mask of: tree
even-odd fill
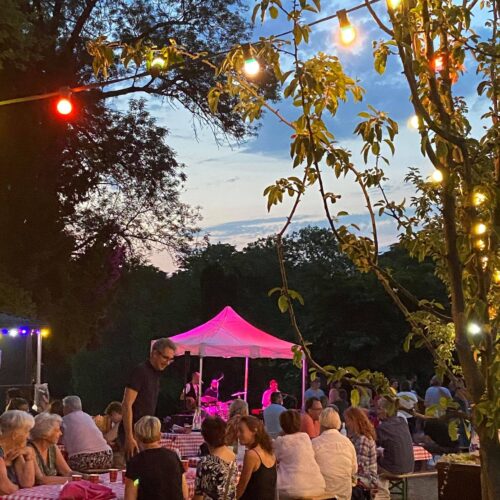
[[[54,111],[55,99],[30,101],[0,107],[1,136],[0,151],[0,231],[2,238],[0,261],[5,270],[0,278],[6,287],[15,280],[35,305],[33,315],[49,321],[57,335],[49,344],[54,361],[94,340],[127,259],[145,257],[151,249],[166,249],[174,253],[184,249],[195,229],[198,214],[181,201],[179,194],[185,179],[185,169],[167,143],[169,133],[150,116],[143,100],[131,100],[127,109],[114,107],[110,98],[120,96],[158,96],[169,104],[189,110],[196,123],[208,124],[219,137],[228,136],[239,139],[250,130],[227,103],[226,110],[215,116],[209,111],[206,95],[214,82],[212,70],[197,62],[159,75],[153,71],[142,75],[136,66],[109,72],[111,78],[124,80],[121,87],[107,86],[103,79],[93,79],[92,61],[85,44],[102,33],[121,33],[139,54],[144,42],[156,44],[168,39],[177,40],[196,52],[215,45],[229,46],[248,33],[248,25],[239,14],[245,10],[239,0],[182,1],[162,3],[118,0],[59,0],[48,2],[5,0],[2,4],[2,25],[0,31],[0,94],[2,100],[94,84],[89,91],[72,93],[71,98],[76,111],[67,119],[62,119]]]
[[[367,167],[354,166],[350,153],[337,144],[325,118],[335,115],[340,103],[350,97],[358,101],[363,98],[363,90],[354,79],[345,74],[338,57],[319,53],[308,59],[302,59],[301,45],[307,44],[312,27],[304,22],[303,13],[320,11],[320,1],[295,0],[284,5],[280,0],[256,2],[252,17],[283,17],[291,23],[292,42],[274,37],[264,38],[252,47],[254,56],[271,68],[282,87],[283,96],[292,102],[297,111],[295,119],[285,116],[266,99],[258,85],[243,73],[247,47],[236,45],[216,69],[220,79],[208,96],[214,114],[222,96],[238,97],[237,111],[250,120],[258,119],[266,109],[292,130],[291,155],[294,168],[302,167],[302,175],[279,179],[265,191],[269,208],[280,203],[287,194],[295,201],[286,224],[276,237],[282,278],[278,304],[282,312],[288,311],[293,328],[314,369],[334,379],[342,378],[357,382],[361,377],[387,393],[387,381],[377,374],[338,367],[323,367],[314,361],[298,323],[294,303],[301,296],[289,287],[284,255],[283,237],[291,222],[304,192],[313,186],[319,189],[328,224],[340,248],[361,272],[374,274],[410,324],[411,330],[405,345],[426,346],[435,360],[437,374],[452,378],[463,373],[473,404],[473,420],[481,440],[482,482],[483,498],[490,500],[500,497],[500,445],[497,434],[500,423],[500,347],[498,335],[499,317],[496,310],[500,297],[500,258],[498,240],[500,225],[500,167],[498,131],[498,3],[489,1],[437,2],[430,0],[408,0],[388,4],[387,25],[367,0],[364,4],[386,37],[375,49],[375,68],[383,74],[387,57],[393,53],[399,58],[419,123],[422,151],[437,171],[432,180],[425,179],[419,171],[411,170],[406,180],[414,185],[416,193],[410,205],[390,200],[384,188],[386,178],[381,164],[388,161],[385,151],[393,152],[398,126],[387,114],[372,107],[359,115],[363,120],[354,131],[364,142],[362,152]],[[377,220],[384,213],[393,219],[399,231],[400,243],[415,257],[434,260],[437,275],[446,287],[451,307],[429,299],[415,296],[396,279],[380,258]],[[331,213],[340,193],[326,191],[326,179],[348,176],[359,186],[371,225],[371,235],[360,234],[358,228],[341,223],[344,213]],[[462,75],[465,57],[477,61],[478,97],[488,106],[482,136],[472,136],[465,99],[455,94],[453,84]],[[471,29],[470,18],[481,9],[486,14],[485,35],[480,36]],[[291,69],[282,67],[280,56],[286,50],[293,60]],[[380,200],[371,200],[374,188],[380,193]]]

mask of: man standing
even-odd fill
[[[319,399],[325,395],[324,391],[321,388],[321,379],[317,378],[311,382],[310,388],[305,391],[304,396],[304,400],[306,400],[312,397],[318,398]]]
[[[396,474],[397,475],[413,472],[414,464],[413,444],[407,423],[404,419],[395,415],[395,406],[390,403],[386,398],[382,397],[377,401],[377,416],[380,422],[376,430],[377,438],[377,445],[383,449],[378,459],[379,473],[380,477],[376,496],[374,500],[390,500],[389,484],[389,480],[382,477],[384,473]]]
[[[281,392],[273,392],[270,399],[271,403],[268,407],[264,409],[263,416],[264,418],[265,428],[268,433],[272,438],[276,438],[282,431],[279,419],[280,415],[286,410],[283,405],[283,398]]]
[[[160,375],[174,359],[176,346],[170,339],[164,338],[155,341],[152,346],[149,359],[135,368],[125,388],[122,405],[123,419],[119,429],[119,441],[122,445],[127,459],[136,454],[139,450],[133,431],[133,426],[142,416],[155,416],[160,386]]]
[[[450,392],[447,388],[442,386],[438,377],[437,376],[433,376],[430,382],[430,387],[426,390],[424,403],[427,415],[429,409],[431,408],[432,416],[439,417],[445,414],[448,403],[452,401],[452,397]]]
[[[271,403],[271,395],[274,393],[279,391],[278,386],[278,382],[274,379],[273,379],[269,381],[269,388],[265,391],[264,392],[262,398],[262,408],[264,409],[268,407]]]
[[[191,382],[187,383],[185,387],[180,396],[180,399],[183,400],[190,398],[194,399],[194,401],[198,402],[198,398],[200,387],[200,376],[199,372],[194,372],[192,375]]]

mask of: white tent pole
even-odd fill
[[[306,389],[306,383],[307,363],[306,358],[304,353],[303,352],[302,359],[302,385],[301,408],[304,408],[305,400],[304,401],[304,396]]]
[[[245,370],[244,389],[244,401],[247,402],[248,383],[249,365],[249,358],[248,355],[245,359]]]
[[[42,356],[42,335],[40,331],[37,336],[37,355],[36,376],[36,384],[39,385],[41,384],[41,378]]]
[[[198,399],[197,404],[199,409],[201,406],[201,401],[202,387],[203,381],[202,383],[203,377],[203,358],[200,354],[199,361],[199,378],[200,378],[198,394]]]

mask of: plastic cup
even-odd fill
[[[98,484],[100,479],[99,474],[90,474],[89,477],[90,482],[95,483],[93,484]]]
[[[72,481],[81,481],[83,479],[83,475],[79,474],[72,474]]]
[[[184,471],[185,472],[187,473],[189,469],[189,460],[185,459],[181,460],[181,461]]]
[[[118,469],[110,469],[109,472],[109,478],[110,482],[116,482],[118,477]]]

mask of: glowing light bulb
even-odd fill
[[[419,128],[420,120],[418,116],[416,115],[414,115],[409,118],[407,123],[409,128],[416,129],[418,129]]]
[[[480,325],[476,324],[478,323],[470,322],[467,328],[468,332],[472,335],[476,335],[480,334],[482,330],[480,326]]]
[[[401,2],[401,0],[387,0],[388,6],[392,9],[396,9],[400,6]]]
[[[473,193],[472,200],[474,206],[480,206],[487,201],[487,196],[483,193],[479,191],[477,191]]]
[[[151,67],[158,69],[162,69],[165,66],[166,62],[162,57],[156,57],[152,60],[151,64]]]
[[[337,16],[339,20],[340,28],[340,39],[343,45],[349,45],[355,40],[356,36],[356,31],[353,26],[350,22],[347,16],[347,11],[344,9],[337,12]]]
[[[40,333],[42,337],[46,337],[50,334],[50,330],[47,328],[43,328],[40,332]]]
[[[244,65],[244,72],[249,76],[254,76],[258,74],[260,70],[260,65],[258,61],[254,58],[253,57],[245,60]]]
[[[474,234],[478,235],[482,235],[486,233],[487,231],[487,226],[483,223],[478,223],[474,225],[473,230]]]
[[[18,334],[18,330],[13,328],[9,330],[9,336],[14,337],[16,337]]]
[[[443,174],[440,169],[435,169],[433,173],[431,174],[430,178],[432,182],[436,183],[440,183],[442,182],[444,178]]]
[[[446,58],[444,54],[436,54],[433,58],[431,63],[433,68],[435,72],[440,72],[444,70],[446,62]]]
[[[493,272],[492,277],[493,281],[497,284],[499,284],[500,282],[500,270],[498,269],[497,269]]]
[[[477,239],[474,243],[474,247],[478,250],[482,251],[483,250],[486,248],[486,242],[482,239]]]
[[[73,106],[70,100],[70,99],[63,97],[58,100],[56,107],[59,114],[64,115],[68,115],[72,112],[73,108]]]

